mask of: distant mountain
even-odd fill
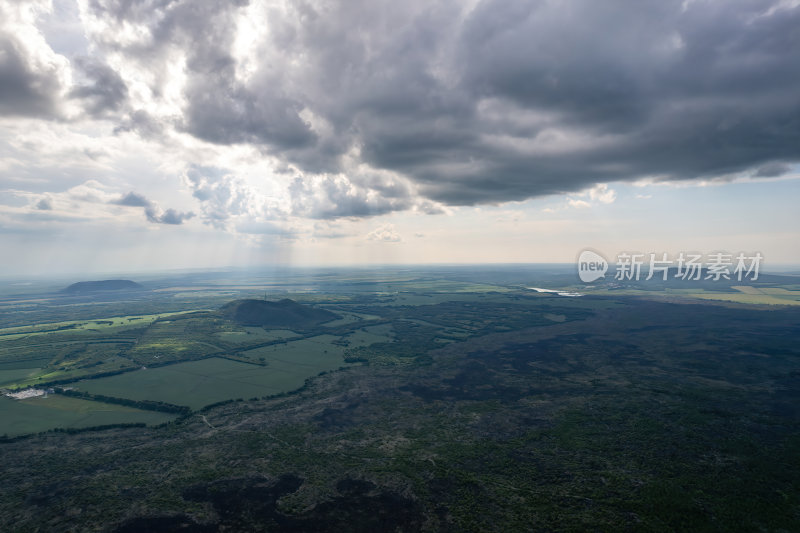
[[[92,281],[78,282],[71,285],[62,290],[63,293],[72,294],[82,294],[103,291],[142,290],[142,285],[130,280],[103,280],[101,281]]]
[[[251,299],[244,299],[231,302],[220,308],[220,312],[226,317],[244,326],[297,327],[305,327],[312,326],[338,318],[336,314],[329,311],[300,304],[290,299],[283,299],[279,301],[271,301]]]

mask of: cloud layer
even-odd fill
[[[540,196],[592,190],[591,201],[613,202],[613,191],[595,186],[615,181],[720,179],[746,173],[759,179],[779,176],[800,160],[800,39],[800,6],[795,2],[676,1],[625,3],[582,1],[344,1],[80,0],[76,18],[87,53],[56,53],[60,29],[42,22],[51,6],[46,2],[0,2],[0,118],[8,122],[23,118],[75,125],[101,122],[108,138],[127,135],[160,144],[175,183],[193,196],[202,222],[232,231],[291,216],[314,219],[375,216],[402,210],[441,214],[447,206],[494,204]],[[118,205],[144,207],[149,222],[178,225],[192,217],[192,211],[163,210],[136,192],[117,198]],[[238,164],[262,160],[268,168],[243,176]],[[55,2],[55,12],[63,11],[69,2]],[[140,190],[130,179],[124,186]],[[278,191],[265,197],[263,188]]]

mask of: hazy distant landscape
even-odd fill
[[[560,266],[523,266],[305,270],[286,271],[280,282],[228,271],[142,280],[140,289],[81,293],[7,290],[1,304],[7,311],[0,332],[0,387],[8,394],[39,389],[48,394],[24,399],[2,397],[0,522],[6,530],[197,531],[278,529],[303,531],[593,529],[652,531],[675,530],[791,530],[797,524],[800,470],[800,315],[797,310],[800,277],[768,274],[745,287],[716,285],[685,291],[647,282],[575,284],[573,270]],[[746,304],[727,297],[739,294],[768,296]]]

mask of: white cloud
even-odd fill
[[[567,199],[567,204],[569,207],[582,209],[591,207],[590,203],[584,200],[572,198]]]
[[[414,191],[401,180],[384,179],[377,177],[370,179],[354,180],[342,174],[296,177],[289,188],[292,200],[292,211],[293,215],[319,219],[346,217],[370,217],[384,214],[394,211],[405,210],[414,206]],[[434,210],[433,204],[427,203],[421,209]]]
[[[403,240],[396,230],[394,224],[388,223],[380,226],[367,234],[366,238],[371,241],[392,242],[400,242]]]
[[[543,211],[547,213],[552,213],[560,210],[572,208],[577,209],[587,209],[599,205],[607,205],[613,203],[616,199],[616,192],[609,188],[608,184],[602,183],[596,185],[577,194],[571,195],[559,206],[545,208]]]
[[[589,190],[589,197],[591,201],[605,204],[609,204],[614,202],[616,198],[616,192],[608,187],[609,184],[601,183],[596,185]]]

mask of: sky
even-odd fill
[[[0,0],[0,276],[12,276],[238,266],[573,262],[583,248],[597,249],[612,258],[621,251],[762,253],[765,268],[800,264],[800,1],[662,0],[641,2],[462,0],[385,2],[375,0],[239,1],[195,0]]]

